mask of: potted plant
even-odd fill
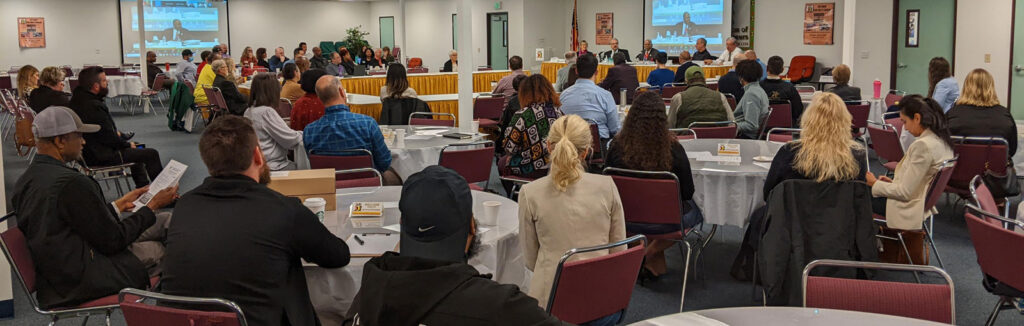
[[[361,50],[365,47],[369,47],[370,45],[364,38],[371,33],[361,30],[361,25],[354,27],[346,30],[345,46],[354,59],[358,56],[361,57],[363,53]]]

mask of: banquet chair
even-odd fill
[[[958,157],[939,163],[939,170],[935,177],[931,180],[925,200],[924,211],[927,215],[921,229],[926,233],[925,239],[931,246],[940,267],[944,267],[940,255],[934,242],[933,236],[934,220],[935,216],[931,212],[944,192],[944,191],[953,174],[955,168],[958,164]],[[881,234],[876,235],[880,239],[894,241],[898,241],[903,249],[909,264],[923,264],[926,262],[914,262],[911,258],[910,252],[903,235],[903,230],[891,229],[896,232],[896,237],[888,236]],[[884,216],[874,214],[875,224],[886,225],[886,220]],[[908,231],[918,231],[916,230],[905,230]]]
[[[500,120],[504,104],[504,97],[497,96],[495,97],[480,97],[475,100],[473,107],[475,120],[479,122],[480,128],[494,128],[498,126],[498,121]]]
[[[1008,160],[1008,144],[1005,139],[997,137],[974,137],[952,136],[954,154],[961,158],[958,162],[950,181],[945,190],[950,193],[956,194],[961,198],[967,198],[970,194],[968,187],[971,180],[978,175],[984,175],[988,172],[1001,175],[1005,173]]]
[[[803,307],[854,311],[899,316],[949,324],[955,323],[955,292],[953,280],[944,270],[933,266],[924,266],[855,261],[833,260],[814,260],[804,268],[802,276],[803,300]],[[886,270],[930,273],[937,274],[944,280],[945,284],[925,284],[904,282],[843,278],[811,275],[814,268],[853,268],[863,270]]]
[[[209,105],[199,108],[207,110],[209,117],[207,120],[208,123],[218,116],[229,112],[229,109],[221,91],[218,87],[205,86],[204,88],[209,104]],[[201,113],[196,116],[203,116]]]
[[[364,179],[370,179],[374,178],[374,173],[365,172],[363,173],[356,173],[336,174],[340,170],[349,170],[367,168],[374,169],[372,152],[365,149],[352,149],[334,152],[315,152],[308,155],[311,170],[312,169],[334,169],[336,173],[335,181],[336,185],[336,189],[351,187],[353,183],[364,184],[369,181]]]
[[[772,109],[771,113],[765,121],[765,125],[767,129],[778,128],[789,128],[794,127],[791,107],[789,103],[783,104],[770,104],[770,108]]]
[[[59,68],[65,73],[65,77],[67,77],[69,78],[74,76],[74,72],[71,66],[69,65],[63,65]]]
[[[661,96],[666,102],[671,101],[672,97],[678,93],[685,91],[687,89],[687,85],[684,83],[666,83],[660,88],[662,89]]]
[[[127,288],[120,291],[117,297],[127,326],[164,326],[189,325],[248,326],[243,311],[236,303],[224,299],[188,297],[163,294],[131,288]],[[203,310],[184,309],[183,306],[192,306]],[[153,300],[155,304],[148,304],[143,301],[147,300]],[[165,306],[172,303],[173,307]]]
[[[695,131],[691,129],[687,128],[674,128],[668,130],[675,135],[676,139],[679,140],[686,141],[699,139]]]
[[[498,169],[499,177],[500,180],[511,184],[511,188],[507,188],[507,196],[509,199],[516,200],[519,192],[524,185],[537,179],[516,175],[506,173],[505,169]]]
[[[868,135],[870,136],[874,151],[878,157],[887,161],[882,165],[890,172],[894,172],[897,165],[904,156],[904,152],[899,139],[899,135],[895,127],[885,124],[879,124],[870,120],[867,127]]]
[[[456,118],[453,114],[449,113],[421,112],[412,112],[409,116],[409,125],[417,126],[436,126],[455,127],[455,122]],[[433,119],[433,117],[445,117],[450,118],[445,120],[439,119]],[[414,118],[417,116],[423,116],[426,118]]]
[[[883,114],[884,123],[890,125],[894,127],[898,135],[902,134],[904,123],[900,118],[898,110],[893,112],[887,112]]]
[[[812,93],[816,92],[816,88],[814,86],[810,85],[796,85],[795,88],[799,94]]]
[[[495,152],[495,146],[494,142],[488,140],[479,142],[450,144],[443,147],[440,153],[438,165],[454,170],[468,182],[471,189],[482,191],[488,188]],[[470,147],[470,149],[454,150],[449,150],[449,148],[457,148],[460,147]],[[477,184],[484,181],[485,185],[482,189]]]
[[[47,309],[41,308],[35,295],[37,282],[36,268],[25,236],[20,229],[12,224],[8,229],[0,234],[0,247],[11,266],[30,304],[36,312],[50,318],[50,325],[55,325],[57,321],[66,318],[82,317],[84,326],[91,315],[104,315],[106,319],[106,324],[110,326],[110,314],[118,308],[117,295],[111,295],[86,302],[76,306]],[[0,222],[6,221],[16,214],[12,212],[0,218]]]
[[[886,108],[897,104],[906,94],[906,92],[898,90],[893,89],[888,92],[885,96],[884,101]]]
[[[851,102],[847,102],[847,108],[852,117],[853,138],[861,140],[865,145],[865,149],[867,146],[867,140],[862,136],[866,133],[866,129],[868,126],[868,119],[870,115],[870,105],[862,101],[855,104]],[[864,152],[865,161],[869,161],[868,151],[866,149]]]
[[[164,74],[157,74],[155,78],[151,89],[147,90],[143,90],[140,95],[138,105],[141,107],[144,99],[148,104],[152,110],[150,111],[155,115],[157,115],[156,108],[152,106],[152,98],[156,97],[161,105],[161,107],[165,105],[162,99],[160,96],[163,90],[163,83],[169,78]],[[134,115],[134,110],[129,110],[130,114]]]
[[[973,178],[970,184],[970,191],[975,205],[979,207],[983,210],[989,213],[1006,217],[1006,215],[1002,215],[999,210],[998,205],[989,189],[984,183],[982,178],[980,175]],[[998,221],[999,220],[986,219],[987,222],[995,223],[997,225],[1004,226],[1003,223]]]
[[[730,106],[732,111],[735,112],[737,105],[737,100],[735,96],[731,94],[723,94],[726,98],[728,103]]]
[[[675,174],[665,171],[645,171],[624,169],[609,167],[603,170],[603,174],[611,176],[620,195],[624,217],[626,223],[639,224],[681,224],[681,217],[683,213],[684,202],[679,190],[679,181]],[[659,239],[673,241],[679,245],[681,253],[685,253],[683,260],[682,286],[679,312],[683,311],[685,295],[692,249],[685,237],[695,229],[682,229],[678,231],[661,234],[642,234],[648,239],[655,240]]]
[[[794,140],[800,133],[802,129],[796,128],[772,128],[767,132],[765,136],[765,140],[770,143],[775,143],[784,144]]]
[[[292,101],[286,98],[280,98],[277,107],[275,107],[275,110],[279,115],[285,122],[289,122],[292,109],[293,109],[293,105]]]
[[[344,180],[336,181],[336,189],[340,189],[364,187],[383,187],[383,177],[380,172],[373,168],[358,168],[356,169],[336,170],[335,172],[336,178],[340,177]],[[343,175],[354,174],[358,176],[349,178]],[[374,177],[362,177],[370,174]],[[357,193],[346,193],[350,195]],[[372,191],[367,193],[372,193]]]
[[[700,135],[701,139],[735,139],[737,132],[737,127],[735,122],[731,121],[722,121],[718,122],[693,122],[687,127],[692,130],[699,135]]]
[[[622,311],[620,319],[616,323],[621,322],[625,315],[638,274],[643,262],[647,239],[642,235],[636,235],[616,242],[592,247],[570,249],[559,259],[545,311],[562,321],[574,324],[581,324],[593,321]],[[574,255],[606,250],[638,242],[638,244],[623,251],[583,260],[569,261]]]
[[[989,222],[985,222],[981,218],[995,220],[1019,228],[1024,228],[1024,222],[1004,218],[984,211],[976,206],[968,204],[964,217],[983,277],[983,285],[987,292],[1000,297],[987,320],[986,325],[993,325],[1001,309],[1011,309],[1014,298],[1024,297],[1024,268],[1024,234],[1018,233]]]
[[[595,169],[600,169],[605,163],[605,149],[600,136],[599,127],[595,121],[588,120],[592,138],[592,146],[593,150],[587,160],[587,165]]]
[[[714,83],[706,83],[706,87],[712,90],[718,91],[718,83],[716,82],[712,82]]]
[[[133,182],[131,168],[137,163],[126,163],[118,165],[104,166],[88,166],[84,160],[77,160],[76,163],[79,167],[82,173],[92,178],[98,183],[105,184],[109,189],[112,184],[119,198],[137,187],[128,182]],[[124,188],[122,188],[122,181],[124,184]],[[148,180],[148,175],[145,176]]]
[[[791,60],[788,71],[784,78],[790,80],[794,85],[797,84],[810,81],[814,74],[816,62],[816,57],[812,56],[801,55],[799,56],[794,56]]]
[[[14,89],[12,79],[10,75],[6,75],[8,76],[0,76],[0,89]]]

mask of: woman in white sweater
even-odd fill
[[[296,170],[296,164],[288,159],[288,152],[297,148],[302,144],[302,131],[292,130],[275,109],[280,100],[281,85],[274,76],[266,73],[260,73],[253,79],[248,108],[243,115],[251,121],[259,139],[260,148],[267,163],[272,171],[289,170]]]

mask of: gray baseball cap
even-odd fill
[[[84,124],[75,112],[69,108],[60,106],[52,106],[47,108],[35,116],[33,123],[33,132],[37,138],[52,137],[68,134],[73,132],[88,133],[93,133],[100,130],[100,126],[95,124]]]

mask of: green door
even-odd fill
[[[393,50],[395,46],[395,35],[394,16],[388,16],[384,17],[379,17],[380,39],[380,47],[388,47]]]
[[[488,65],[495,70],[503,70],[508,69],[508,13],[488,13]]]
[[[955,0],[898,0],[899,6],[898,20],[897,56],[894,88],[912,94],[919,94],[926,95],[928,90],[928,64],[932,57],[943,57],[953,63],[955,26]],[[916,47],[907,45],[907,25],[908,13],[919,11],[917,20],[918,42]]]
[[[1024,1],[1016,1],[1015,14],[1013,53],[1013,57],[1011,73],[1011,80],[1012,86],[1009,98],[1009,106],[1014,117],[1019,119],[1024,117],[1024,15]]]

